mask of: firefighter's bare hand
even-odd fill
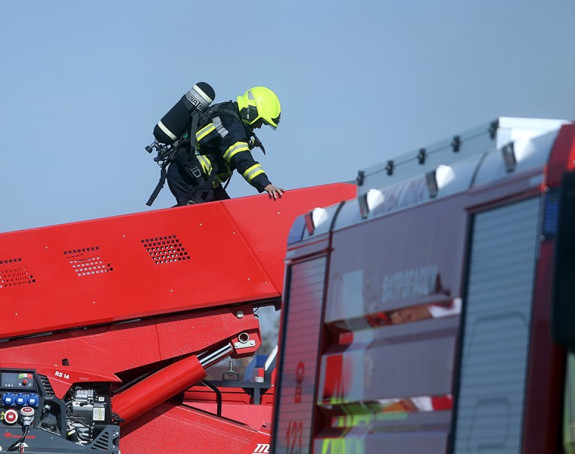
[[[281,198],[285,190],[281,188],[275,187],[275,186],[271,184],[270,184],[263,189],[268,193],[270,199],[277,200],[275,199]]]

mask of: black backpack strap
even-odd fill
[[[196,151],[197,142],[196,135],[198,128],[198,124],[200,115],[196,110],[192,116],[192,121],[190,131],[190,146],[192,150]]]
[[[193,177],[197,178],[201,178],[203,174],[202,173],[198,159],[195,155],[197,151],[197,140],[196,135],[198,128],[198,124],[200,115],[196,111],[192,116],[192,122],[190,130],[190,140],[189,144],[188,153],[184,160],[180,162],[183,166],[188,174]],[[184,153],[181,151],[180,156],[184,157]]]
[[[166,172],[167,163],[164,163],[161,168],[160,178],[154,190],[146,204],[147,206],[151,206],[159,194],[159,193],[162,189],[165,183],[167,176],[167,170]]]
[[[239,118],[240,118],[239,113],[235,110],[226,106],[224,102],[223,104],[217,104],[206,109],[201,115],[199,123],[201,127],[205,126],[207,124],[215,117],[222,114],[225,114]]]

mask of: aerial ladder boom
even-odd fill
[[[252,356],[262,344],[256,311],[259,306],[279,305],[283,282],[283,261],[286,239],[293,220],[301,213],[354,196],[354,185],[337,184],[290,191],[273,203],[263,195],[0,234],[0,301],[3,311],[0,333],[0,391],[2,412],[11,416],[0,419],[0,447],[4,450],[18,441],[27,427],[27,452],[51,447],[55,452],[82,452],[95,449],[110,452],[142,452],[156,444],[153,427],[161,426],[166,415],[179,414],[170,418],[169,444],[172,453],[184,445],[196,452],[243,452],[266,440],[259,427],[241,425],[182,406],[177,395],[206,378],[206,368],[228,357],[239,358]],[[215,422],[230,436],[220,437],[222,445],[206,450],[206,434],[198,429],[213,430]],[[25,427],[21,408],[35,409],[34,420]],[[118,442],[123,433],[127,441]]]

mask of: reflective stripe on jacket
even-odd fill
[[[197,131],[196,136],[199,161],[205,174],[209,175],[213,168],[217,168],[217,175],[214,181],[214,187],[228,179],[234,170],[238,171],[246,181],[256,188],[261,193],[270,182],[263,168],[253,157],[249,147],[250,129],[241,121],[239,114],[233,115],[225,111],[237,112],[237,106],[235,102],[230,101],[216,106],[215,114],[208,123]],[[223,110],[216,110],[220,105]]]

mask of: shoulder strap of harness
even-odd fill
[[[207,124],[215,117],[222,114],[226,114],[237,118],[241,120],[238,111],[229,107],[228,104],[230,103],[221,103],[207,108],[201,115],[199,121],[199,127],[203,127]]]
[[[236,117],[241,121],[241,118],[237,109],[233,109],[227,106],[228,103],[223,103],[210,107],[200,116],[199,127],[202,127],[209,123],[212,119],[219,115],[224,114]],[[249,140],[250,149],[257,147],[259,147],[265,155],[265,149],[262,143],[254,132],[253,129],[246,125],[242,122]]]

